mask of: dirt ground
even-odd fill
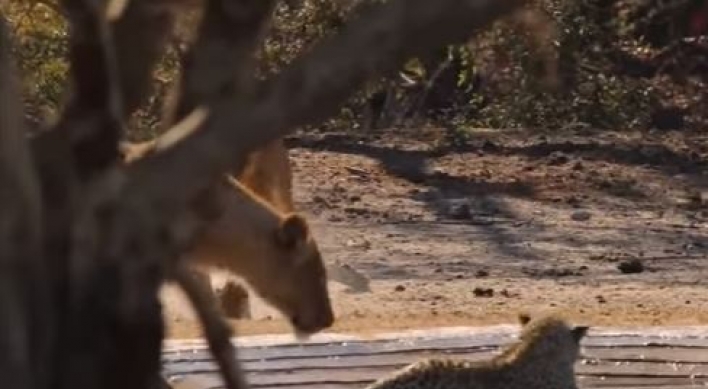
[[[708,324],[708,192],[702,193],[708,184],[708,136],[673,133],[597,133],[531,134],[520,131],[473,131],[469,140],[455,147],[440,147],[441,131],[432,129],[360,135],[354,134],[303,135],[289,139],[295,175],[295,195],[299,208],[309,217],[326,260],[348,264],[371,279],[371,293],[349,293],[339,284],[331,283],[337,321],[331,331],[362,333],[439,326],[482,325],[515,322],[518,312],[561,311],[573,320],[593,325],[683,325]],[[164,293],[171,337],[196,337],[201,333],[180,297],[168,288]],[[254,319],[234,322],[239,334],[290,332],[289,326],[271,309],[258,302],[253,304]]]

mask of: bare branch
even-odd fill
[[[226,95],[244,94],[253,83],[254,55],[255,49],[262,39],[277,0],[208,0],[199,32],[198,38],[185,58],[182,73],[180,99],[173,113],[168,114],[167,123],[171,124],[181,119],[198,105]]]
[[[75,146],[75,154],[79,175],[90,175],[103,169],[117,158],[117,143],[121,136],[122,108],[122,100],[118,70],[112,35],[106,15],[104,0],[63,0],[62,4],[69,20],[70,34],[70,101],[57,126],[60,131],[65,132],[71,144]]]
[[[22,122],[22,107],[16,70],[10,54],[10,43],[8,28],[4,17],[0,16],[0,189],[0,272],[0,347],[3,351],[0,357],[0,380],[9,387],[32,388],[36,383],[36,368],[33,364],[35,356],[45,350],[45,345],[38,343],[46,338],[42,334],[31,331],[37,328],[32,320],[41,319],[41,310],[48,307],[42,297],[45,290],[40,287],[32,293],[28,293],[35,277],[41,276],[41,198]]]
[[[170,212],[180,208],[195,194],[230,166],[242,164],[247,153],[291,131],[297,126],[314,123],[333,113],[346,98],[370,77],[397,68],[407,58],[425,53],[432,48],[466,40],[476,31],[525,3],[523,0],[391,0],[383,4],[369,8],[337,35],[321,43],[275,78],[260,85],[258,92],[250,102],[244,102],[243,96],[221,98],[209,104],[210,114],[203,129],[167,151],[150,156],[131,166],[131,181],[126,194],[149,199],[155,210]]]
[[[152,71],[158,59],[164,52],[175,19],[174,10],[170,7],[162,7],[152,4],[159,0],[131,0],[123,12],[122,17],[114,23],[113,30],[115,45],[119,66],[121,85],[123,96],[124,118],[133,113],[145,100],[149,94],[152,76]]]
[[[69,155],[80,168],[80,176],[87,176],[97,171],[101,171],[111,164],[119,160],[118,142],[122,134],[122,123],[145,99],[150,89],[151,72],[158,58],[162,53],[174,19],[173,12],[167,7],[157,7],[150,1],[132,1],[121,13],[121,17],[113,23],[109,23],[105,0],[63,0],[70,22],[71,97],[55,129],[66,134],[56,135],[50,131],[39,136],[35,143],[55,144],[58,138],[64,136],[68,138]]]
[[[236,349],[230,341],[230,328],[223,320],[214,300],[211,296],[210,290],[205,290],[202,284],[193,278],[195,275],[182,266],[177,266],[173,275],[174,279],[186,294],[202,325],[210,350],[222,372],[226,388],[231,389],[248,388],[236,356]]]

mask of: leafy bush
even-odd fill
[[[399,125],[415,126],[427,123],[463,131],[469,127],[539,127],[556,129],[579,125],[603,129],[645,128],[655,124],[655,113],[667,107],[676,107],[694,128],[705,121],[705,80],[700,66],[687,69],[676,64],[704,63],[706,54],[698,49],[691,51],[679,44],[691,31],[668,28],[667,19],[679,25],[687,25],[684,19],[708,13],[705,0],[678,0],[668,9],[658,0],[536,0],[535,10],[556,23],[555,38],[542,35],[540,45],[531,43],[539,40],[538,31],[520,26],[513,20],[501,21],[466,45],[442,49],[422,58],[412,58],[400,74],[372,81],[356,95],[323,128],[353,128],[359,125],[368,109],[373,108],[373,114],[397,118]],[[67,71],[66,60],[66,26],[51,1],[37,2],[12,0],[2,5],[15,30],[19,63],[23,74],[28,111],[35,120],[50,118],[55,115],[61,104]],[[259,53],[259,77],[267,77],[277,72],[311,47],[314,42],[337,31],[350,16],[351,3],[324,0],[305,0],[296,8],[281,2],[277,9],[272,27]],[[193,23],[187,13],[178,30],[178,37],[155,71],[154,94],[131,122],[132,138],[151,137],[160,131],[159,116],[167,93],[179,69],[179,53]],[[560,88],[549,89],[543,81],[556,74]],[[677,32],[669,39],[656,39],[667,31]],[[549,58],[556,61],[558,70],[549,65]],[[397,124],[395,120],[384,125]]]

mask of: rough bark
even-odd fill
[[[184,78],[183,98],[177,118],[201,108],[176,125],[191,134],[169,147],[126,168],[116,163],[122,122],[148,92],[149,75],[172,22],[165,0],[132,0],[114,23],[105,16],[105,0],[65,0],[72,27],[72,98],[57,127],[32,140],[30,153],[20,122],[19,93],[8,56],[7,29],[0,23],[0,293],[0,382],[11,388],[149,389],[157,386],[163,326],[157,291],[168,277],[182,274],[176,258],[201,226],[201,221],[187,212],[189,205],[219,175],[243,164],[248,153],[305,124],[312,124],[327,117],[368,78],[395,69],[406,59],[441,45],[462,41],[521,4],[524,0],[392,0],[367,8],[338,35],[319,44],[279,75],[262,83],[252,80],[252,52],[258,44],[273,2],[252,0],[209,0],[207,17],[193,50]],[[232,371],[230,380],[243,387],[238,371]]]
[[[26,389],[33,388],[42,383],[45,371],[39,363],[48,356],[45,329],[39,326],[37,320],[49,320],[46,289],[41,283],[44,275],[41,260],[41,199],[37,179],[22,124],[20,93],[15,67],[10,55],[10,42],[8,29],[4,17],[0,17],[0,189],[0,260],[0,350],[0,378],[7,387]],[[52,321],[46,321],[44,325],[51,327]]]

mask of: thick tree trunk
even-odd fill
[[[176,129],[189,135],[163,150],[127,167],[118,164],[118,143],[125,118],[138,107],[149,90],[147,84],[172,22],[170,3],[163,0],[133,0],[115,23],[106,18],[107,0],[63,0],[71,23],[71,86],[73,94],[58,125],[28,142],[22,129],[18,87],[8,50],[9,43],[4,21],[0,21],[0,350],[0,384],[12,389],[154,389],[158,384],[163,326],[157,290],[168,277],[175,277],[190,289],[177,258],[204,222],[189,215],[190,204],[224,171],[238,172],[248,154],[299,126],[324,119],[369,78],[397,68],[405,59],[442,45],[459,42],[524,2],[519,0],[392,0],[367,8],[338,35],[323,42],[273,79],[257,83],[252,77],[252,52],[262,39],[262,31],[274,2],[253,0],[207,0],[207,15],[182,77],[182,98],[175,113]],[[227,371],[235,355],[225,344],[225,332],[209,339],[217,356],[227,357],[220,367]],[[230,380],[234,386],[245,386],[235,367]],[[201,304],[207,325],[214,316]],[[193,289],[194,299],[199,305],[199,292]]]

